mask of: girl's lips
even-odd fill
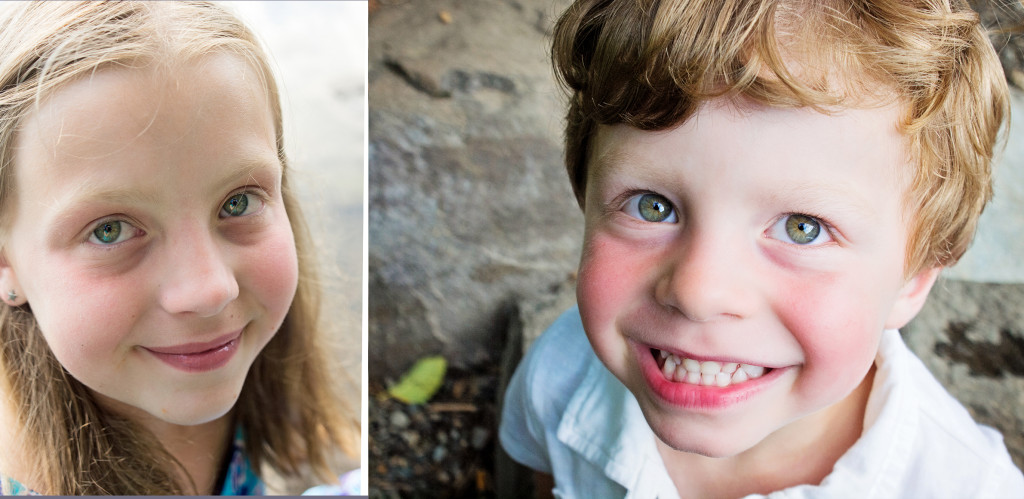
[[[227,364],[237,351],[242,329],[208,342],[183,344],[169,347],[142,347],[147,351],[160,360],[174,368],[191,373],[205,372],[215,370]]]
[[[652,353],[652,347],[629,342],[632,351],[638,362],[642,376],[653,395],[670,405],[686,410],[701,412],[713,412],[725,410],[754,396],[771,386],[786,373],[790,371],[791,367],[780,367],[768,369],[762,376],[739,383],[723,387],[717,386],[708,386],[668,380],[663,373],[658,361]]]
[[[196,354],[220,347],[239,337],[242,329],[226,334],[211,341],[190,343],[166,347],[142,347],[157,354],[178,355],[185,355]]]

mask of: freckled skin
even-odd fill
[[[163,424],[191,426],[221,420],[234,405],[251,363],[279,328],[293,299],[297,283],[297,258],[288,216],[282,203],[274,127],[266,95],[254,73],[241,59],[221,53],[176,66],[141,69],[108,68],[61,88],[25,119],[18,141],[15,176],[18,191],[16,211],[0,272],[5,284],[22,290],[54,355],[73,376],[95,392],[108,408]],[[241,330],[236,353],[225,366],[209,372],[187,373],[169,366],[146,350],[209,341]],[[122,221],[121,242],[106,247],[89,238],[98,223],[110,219]],[[248,193],[248,210],[236,218],[223,214],[224,203],[243,190]]]
[[[586,223],[577,294],[583,325],[599,359],[635,394],[647,420],[669,454],[675,451],[766,464],[777,450],[824,447],[835,423],[863,413],[863,404],[853,398],[871,369],[883,329],[903,326],[919,310],[938,271],[934,268],[908,280],[902,275],[908,226],[900,204],[906,186],[899,169],[909,168],[903,139],[896,128],[899,109],[848,110],[829,116],[804,109],[769,109],[749,105],[740,113],[733,102],[718,100],[707,104],[688,123],[669,131],[645,132],[623,126],[599,127],[590,159],[584,209]],[[654,345],[707,358],[736,358],[753,364],[787,369],[766,390],[740,403],[708,411],[688,410],[661,399],[642,376],[638,360]],[[674,223],[651,223],[624,208],[631,192],[653,192],[665,197],[679,219]],[[818,241],[805,246],[777,237],[789,214],[803,214],[825,219]]]

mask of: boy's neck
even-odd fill
[[[823,410],[805,417],[775,432],[750,449],[729,458],[714,458],[674,450],[656,438],[660,455],[681,497],[741,497],[751,494],[764,494],[803,484],[817,485],[831,472],[836,462],[862,435],[864,414],[873,383],[875,370],[873,365],[859,386],[843,400]]]

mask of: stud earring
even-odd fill
[[[13,302],[17,300],[18,296],[16,292],[13,289],[8,292],[8,297],[9,301]]]

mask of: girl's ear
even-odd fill
[[[9,263],[5,255],[0,250],[0,300],[12,306],[19,306],[25,304],[27,300],[22,293],[21,288],[13,268]]]
[[[885,325],[885,329],[897,329],[906,325],[910,320],[916,316],[923,306],[940,272],[943,267],[934,267],[922,271],[907,281],[901,290],[891,310]]]

